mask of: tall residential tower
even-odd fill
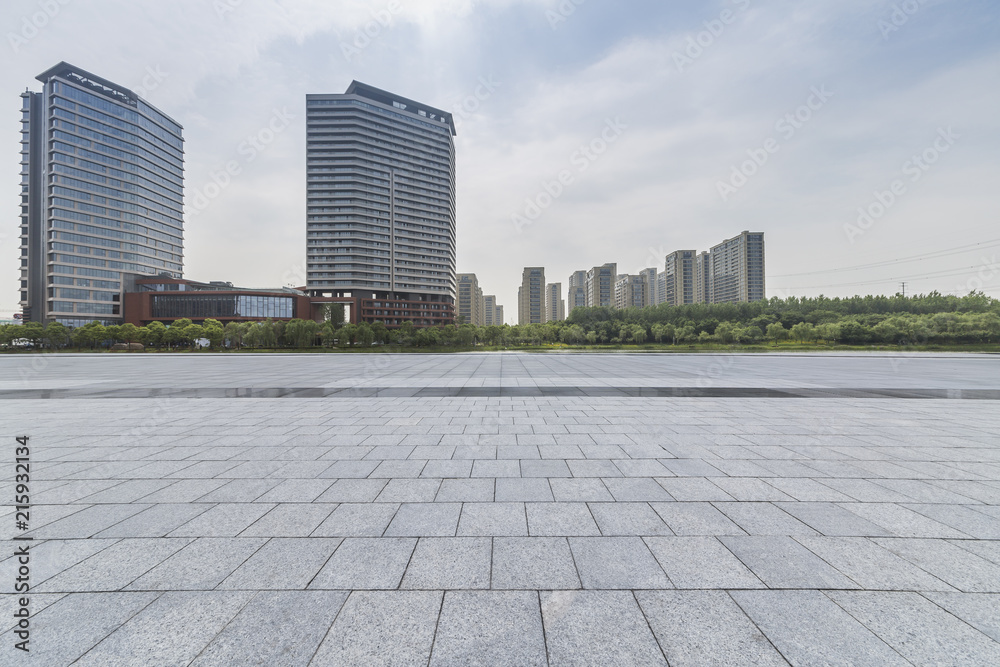
[[[80,326],[95,320],[108,324],[122,323],[122,293],[137,277],[165,274],[173,279],[183,277],[183,149],[182,127],[126,88],[63,62],[39,75],[43,91],[22,93],[21,186],[21,256],[20,303],[25,321],[57,321],[69,326]]]
[[[395,327],[408,320],[421,327],[453,321],[456,296],[456,220],[455,125],[451,114],[356,81],[342,94],[307,95],[307,290],[313,296],[355,297],[359,321],[380,321]]]

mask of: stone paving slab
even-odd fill
[[[995,664],[1000,658],[1000,404],[978,392],[1000,390],[1000,357],[985,355],[789,355],[386,355],[374,376],[364,372],[367,356],[61,355],[22,382],[18,367],[29,356],[0,356],[0,404],[7,433],[29,434],[32,452],[31,656],[14,655],[11,620],[0,623],[0,664],[359,664],[482,665],[745,664]],[[17,572],[12,512],[0,511],[0,576],[7,593]],[[13,619],[15,595],[0,597],[0,618]],[[12,488],[11,470],[3,469],[0,490]],[[46,399],[44,391],[71,388],[73,393]],[[115,385],[132,392],[131,398],[106,392]]]

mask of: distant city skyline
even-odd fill
[[[820,0],[806,5],[764,0],[672,4],[638,0],[625,10],[610,2],[561,3],[550,0],[419,1],[381,4],[295,0],[278,3],[95,0],[91,3],[56,3],[47,15],[36,0],[11,0],[1,10],[8,52],[0,83],[9,113],[0,172],[0,206],[10,214],[0,234],[0,266],[8,267],[0,294],[0,317],[18,311],[19,101],[37,74],[64,60],[132,90],[185,128],[184,276],[196,280],[226,280],[249,286],[305,285],[306,94],[343,91],[353,79],[436,105],[456,118],[457,271],[471,271],[512,314],[522,267],[544,265],[549,282],[565,282],[575,270],[614,260],[623,275],[660,265],[664,255],[750,228],[768,234],[767,296],[844,296],[898,291],[964,293],[976,288],[1000,297],[999,234],[994,230],[1000,207],[993,185],[1000,177],[1000,91],[990,84],[1000,70],[999,7],[985,0],[914,3],[914,11],[899,15],[892,0]]]

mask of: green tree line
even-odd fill
[[[38,348],[102,349],[118,343],[141,343],[147,347],[161,349],[194,348],[200,341],[211,349],[303,349],[321,347],[369,347],[377,345],[468,348],[480,345],[495,347],[540,346],[556,344],[575,345],[721,344],[734,345],[770,343],[776,345],[783,341],[854,345],[950,345],[1000,343],[1000,302],[977,292],[960,298],[934,293],[910,297],[792,298],[737,304],[698,304],[673,307],[667,305],[619,310],[607,308],[575,308],[566,321],[515,326],[503,325],[479,327],[464,323],[417,329],[410,321],[393,330],[380,323],[345,324],[341,308],[328,309],[324,322],[298,319],[224,324],[210,318],[199,325],[183,318],[168,326],[157,321],[141,328],[131,324],[105,326],[96,322],[72,330],[58,323],[0,326],[0,345],[10,347],[25,343]]]

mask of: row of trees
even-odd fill
[[[788,341],[857,345],[884,344],[979,344],[1000,342],[1000,302],[977,292],[961,298],[932,294],[913,297],[856,297],[852,299],[777,299],[747,304],[701,304],[677,307],[663,306],[617,310],[606,308],[576,308],[565,322],[511,326],[476,327],[466,324],[417,329],[409,322],[390,330],[382,323],[345,324],[339,307],[328,310],[324,323],[301,319],[224,324],[210,318],[200,325],[183,319],[167,326],[157,321],[141,328],[131,324],[104,326],[96,322],[71,330],[58,323],[0,326],[0,344],[7,346],[24,341],[36,347],[94,349],[119,343],[140,343],[153,348],[189,348],[200,344],[215,349],[257,349],[397,345],[418,347],[535,346],[554,344],[579,345],[619,345],[715,343],[729,345]]]

